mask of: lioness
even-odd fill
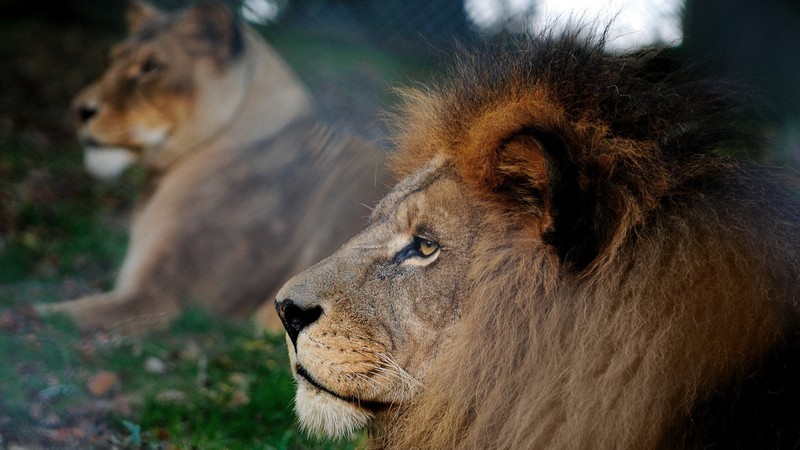
[[[745,143],[722,95],[683,72],[666,72],[656,53],[606,55],[602,38],[586,40],[583,30],[562,35],[547,34],[465,57],[441,86],[409,91],[398,122],[396,174],[406,177],[377,205],[366,228],[328,258],[290,280],[279,292],[276,307],[285,327],[297,387],[296,410],[305,428],[337,437],[366,427],[371,448],[405,449],[698,448],[797,448],[800,442],[800,205],[774,172],[720,155],[715,150]]]
[[[164,14],[145,2],[134,1],[127,11],[131,36],[111,51],[111,66],[99,81],[87,87],[74,101],[80,136],[87,146],[86,166],[99,176],[113,176],[134,160],[147,168],[150,183],[133,219],[128,250],[113,291],[67,302],[37,307],[42,312],[67,312],[81,328],[113,328],[128,334],[164,325],[188,304],[200,304],[216,315],[245,315],[265,301],[287,278],[333,250],[364,223],[382,187],[387,183],[381,151],[360,139],[335,132],[317,120],[309,93],[278,55],[254,31],[238,23],[222,3],[204,0],[182,11]],[[271,301],[267,310],[274,317]]]

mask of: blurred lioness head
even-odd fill
[[[213,137],[228,125],[238,113],[253,76],[253,66],[244,53],[251,48],[246,43],[248,30],[238,26],[230,11],[221,2],[203,1],[177,14],[165,14],[145,2],[133,1],[126,12],[131,35],[126,40],[113,47],[110,53],[110,66],[98,81],[88,86],[76,96],[73,107],[79,130],[79,135],[86,148],[85,160],[88,171],[99,177],[114,177],[133,162],[139,162],[151,169],[163,170],[178,157]],[[280,73],[270,80],[273,85],[266,88],[298,90],[300,84],[288,73]],[[282,62],[274,55],[274,65],[282,66]]]

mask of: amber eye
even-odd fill
[[[412,242],[398,252],[394,258],[395,263],[399,264],[411,259],[427,261],[429,259],[432,261],[437,254],[441,247],[439,243],[429,239],[417,236],[414,236]]]
[[[424,238],[415,237],[415,242],[417,245],[419,253],[424,257],[428,257],[434,254],[439,248],[439,244],[430,240],[422,239]]]

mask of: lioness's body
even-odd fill
[[[682,72],[664,72],[662,62],[648,54],[610,55],[577,32],[526,40],[464,58],[451,79],[436,88],[409,92],[400,118],[395,170],[403,180],[376,206],[368,226],[334,254],[295,277],[282,288],[276,304],[287,331],[291,364],[298,384],[295,406],[302,425],[315,432],[337,436],[366,428],[372,448],[435,449],[797,448],[800,444],[800,201],[781,181],[779,173],[715,153],[740,135],[722,97]]]
[[[141,3],[133,4],[133,36],[114,54],[121,54],[103,78],[76,98],[82,137],[101,150],[90,149],[86,159],[90,169],[105,170],[93,158],[108,147],[122,148],[146,167],[151,183],[134,216],[128,250],[113,291],[68,302],[41,307],[46,311],[67,312],[84,328],[116,328],[128,333],[164,325],[187,305],[198,304],[217,315],[245,315],[267,301],[285,279],[334,249],[363,222],[385,182],[381,150],[358,138],[333,131],[317,120],[310,95],[281,59],[253,30],[235,24],[221,5],[203,2],[185,11],[166,16]],[[124,98],[137,88],[144,101]],[[140,85],[126,87],[132,80]]]

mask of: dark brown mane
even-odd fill
[[[470,294],[449,350],[444,352],[418,401],[391,430],[376,433],[375,444],[395,448],[614,448],[727,446],[790,447],[800,443],[800,356],[797,343],[800,260],[800,207],[772,173],[715,153],[729,145],[750,145],[726,95],[707,83],[695,82],[687,71],[663,70],[658,51],[608,55],[602,39],[586,39],[584,29],[564,33],[523,39],[461,57],[444,84],[405,92],[405,106],[396,119],[398,151],[393,162],[398,175],[407,175],[438,154],[450,158],[473,195],[464,201],[481,202],[490,212],[485,221],[489,234],[476,237]]]
[[[742,123],[738,122],[729,84],[718,80],[702,80],[667,54],[669,50],[657,48],[613,55],[606,52],[604,36],[588,37],[590,30],[579,28],[559,34],[543,33],[537,36],[515,37],[496,43],[486,43],[478,50],[463,50],[440,83],[409,93],[404,111],[395,121],[400,146],[416,132],[430,134],[433,129],[455,139],[472,125],[469,121],[492,108],[522,97],[534,90],[546,88],[569,121],[586,120],[604,122],[611,136],[655,143],[671,156],[689,155],[714,149],[727,141],[744,138]],[[423,116],[432,121],[424,122],[414,120]],[[424,96],[426,105],[417,103]]]
[[[706,179],[724,159],[713,158],[708,165],[703,157],[725,145],[736,148],[756,146],[736,114],[728,92],[715,83],[695,81],[687,69],[665,68],[661,49],[612,56],[604,51],[604,38],[586,39],[586,29],[576,29],[562,34],[520,38],[461,56],[443,84],[423,91],[407,92],[405,112],[397,116],[397,145],[401,152],[394,158],[394,167],[402,177],[441,149],[459,149],[456,158],[464,171],[483,171],[476,176],[482,180],[494,167],[480,163],[507,137],[525,132],[549,143],[550,162],[569,174],[565,182],[582,180],[589,185],[579,187],[561,183],[558,193],[585,217],[577,217],[568,210],[555,213],[572,227],[557,227],[552,238],[577,267],[585,266],[615,239],[617,212],[654,207],[662,195],[696,179]],[[583,242],[569,242],[570,237],[582,236]],[[470,141],[480,141],[476,149]]]

